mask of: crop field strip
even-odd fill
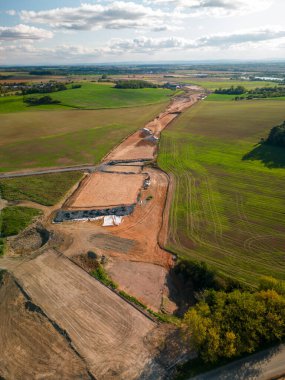
[[[285,210],[285,198],[283,190],[285,175],[284,164],[273,161],[276,156],[272,150],[277,149],[272,147],[271,152],[272,162],[261,162],[259,157],[248,159],[243,158],[251,151],[255,149],[260,137],[266,137],[271,127],[284,119],[284,103],[280,101],[264,101],[243,102],[207,102],[200,103],[183,115],[164,132],[160,146],[159,165],[165,170],[173,174],[175,178],[175,189],[170,218],[170,231],[168,247],[185,258],[207,261],[222,272],[249,284],[256,285],[259,275],[266,274],[285,279],[285,240],[284,236],[285,228],[284,214]]]

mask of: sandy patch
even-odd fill
[[[87,177],[81,184],[79,188],[72,196],[67,203],[66,206],[71,209],[83,209],[100,208],[112,206],[128,205],[135,204],[137,201],[138,195],[143,184],[145,176],[141,174],[122,174],[120,173],[116,174],[112,173],[96,172]]]
[[[109,263],[107,269],[111,277],[115,282],[120,284],[120,288],[129,294],[135,296],[139,301],[157,311],[160,309],[167,275],[168,271],[163,267],[149,263],[122,261],[117,260]]]

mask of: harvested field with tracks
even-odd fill
[[[271,127],[284,120],[284,101],[261,100],[244,102],[222,101],[205,101],[188,111],[165,131],[162,137],[158,162],[162,168],[172,175],[175,181],[175,191],[170,216],[170,228],[167,246],[181,257],[196,260],[204,260],[222,273],[249,285],[256,285],[261,275],[269,275],[285,280],[284,256],[285,252],[285,222],[284,218],[285,206],[284,188],[285,170],[284,152],[280,148],[257,144],[261,137],[266,137]]]

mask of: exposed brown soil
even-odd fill
[[[82,182],[80,186],[65,205],[65,208],[72,209],[91,209],[122,205],[128,205],[136,203],[141,186],[142,187],[145,176],[141,174],[106,173],[102,172],[96,172],[85,178]]]
[[[67,333],[72,342],[73,347],[84,357],[92,374],[99,379],[137,379],[144,368],[151,365],[153,369],[154,378],[160,378],[159,374],[162,370],[159,365],[152,362],[151,356],[144,342],[144,337],[157,326],[154,323],[118,296],[65,257],[49,250],[35,259],[24,263],[16,268],[14,272],[16,277],[31,299],[53,320]]]
[[[155,311],[160,311],[162,304],[162,300],[165,289],[165,278],[167,275],[167,270],[161,266],[149,263],[126,261],[113,259],[108,264],[107,269],[112,278],[115,282],[120,284],[120,289],[124,290],[126,293],[135,295],[141,302],[149,306]]]
[[[0,289],[0,377],[11,380],[50,379],[91,379],[88,373],[85,363],[74,351],[67,340],[55,327],[39,308],[32,303],[20,289],[11,275],[7,273],[4,277]]]
[[[8,244],[8,250],[12,251],[10,255],[29,255],[35,251],[40,249],[42,247],[48,242],[49,238],[49,232],[44,228],[40,225],[35,225],[30,228],[28,228],[18,235],[14,237],[9,238],[7,242]]]
[[[132,135],[125,140],[105,157],[105,161],[118,160],[129,160],[138,159],[153,160],[157,152],[157,146],[150,144],[140,144],[142,138],[140,130]],[[199,99],[199,94],[194,94],[192,95],[184,95],[180,97],[175,99],[169,106],[166,111],[162,113],[155,119],[147,124],[145,127],[151,130],[154,135],[158,137],[162,130],[182,112],[186,109],[192,106]]]
[[[1,211],[1,210],[5,208],[8,204],[9,203],[5,200],[1,198],[1,195],[0,197],[0,213]]]

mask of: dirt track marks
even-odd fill
[[[85,365],[82,359],[73,351],[64,337],[56,330],[45,316],[39,311],[33,308],[33,306],[27,299],[18,287],[11,275],[6,274],[0,290],[0,339],[1,343],[0,348],[0,375],[10,380],[51,379],[90,379]]]
[[[60,327],[66,330],[75,347],[85,359],[95,377],[100,379],[137,379],[143,369],[150,361],[150,355],[144,345],[144,338],[156,325],[149,320],[130,305],[67,259],[50,251],[16,268],[15,273],[20,282],[36,304],[40,306],[51,319],[56,321]]]

